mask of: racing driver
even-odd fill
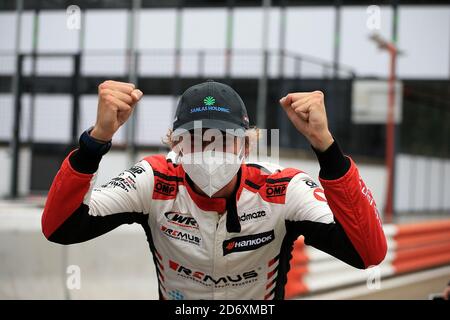
[[[80,135],[79,147],[71,152],[63,162],[51,186],[42,217],[42,230],[48,240],[65,245],[83,242],[104,234],[123,224],[139,223],[146,234],[156,269],[160,299],[283,299],[294,241],[302,234],[305,243],[329,254],[356,268],[363,269],[379,264],[385,257],[387,248],[386,240],[374,199],[359,174],[356,165],[350,157],[344,155],[328,128],[323,93],[319,91],[290,93],[280,99],[280,104],[295,127],[309,141],[320,165],[319,179],[323,190],[304,172],[295,168],[284,168],[276,164],[252,163],[247,161],[249,153],[249,121],[244,103],[236,91],[227,85],[210,80],[190,87],[181,96],[168,137],[173,156],[163,155],[148,156],[101,187],[94,187],[95,176],[102,158],[110,150],[113,134],[126,122],[143,93],[132,84],[108,80],[99,85],[97,119],[95,125]]]

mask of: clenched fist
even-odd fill
[[[299,132],[305,136],[314,148],[320,151],[324,151],[332,144],[334,140],[328,128],[327,118],[325,109],[324,96],[321,91],[315,91],[313,92],[303,92],[291,93],[280,99],[280,103],[286,112],[289,118]]]
[[[136,89],[134,84],[109,80],[107,80],[99,85],[98,90],[98,106],[96,123],[90,134],[94,139],[105,141],[110,141],[117,130],[125,123],[132,113],[135,105],[139,101],[143,95],[142,91]]]

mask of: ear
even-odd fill
[[[248,136],[245,136],[245,158],[248,159],[250,152],[250,140]]]
[[[172,144],[171,151],[173,151],[177,156],[178,157],[182,155],[182,151],[179,144],[177,143],[173,145]]]

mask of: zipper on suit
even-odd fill
[[[222,218],[224,215],[217,214],[216,229],[214,235],[214,245],[213,264],[213,278],[217,278],[216,267],[216,256],[221,249],[221,246],[218,246],[218,236],[221,229],[220,228],[221,224],[223,220]],[[216,288],[214,284],[212,285],[213,291],[213,299],[216,299]]]

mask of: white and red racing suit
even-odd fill
[[[210,198],[196,193],[182,167],[161,155],[147,157],[99,188],[94,188],[95,176],[102,154],[95,154],[82,144],[65,159],[52,184],[42,217],[42,230],[48,240],[62,244],[79,243],[99,236],[123,224],[139,223],[145,231],[157,272],[160,299],[283,299],[293,242],[302,234],[305,238],[305,243],[325,252],[357,268],[364,268],[381,263],[387,251],[386,241],[374,200],[359,174],[356,166],[350,158],[343,155],[336,141],[332,146],[323,153],[316,152],[321,167],[320,178],[323,190],[305,173],[296,169],[247,163],[242,165],[238,174],[238,184],[231,198]]]

